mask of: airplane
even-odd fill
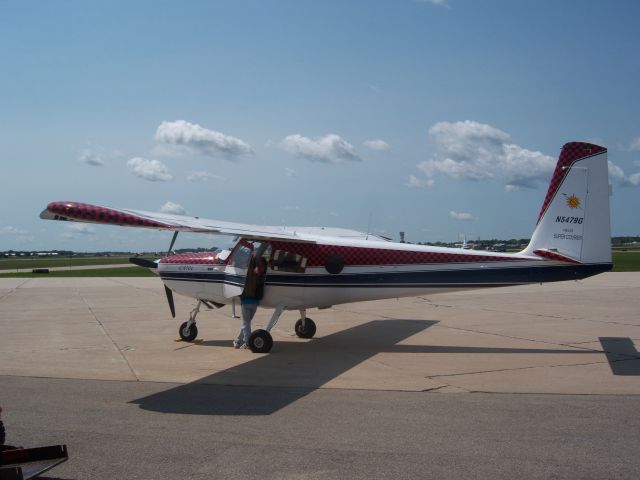
[[[265,328],[252,331],[248,345],[253,353],[268,353],[274,344],[270,332],[284,311],[299,310],[300,317],[295,324],[295,332],[299,338],[312,338],[316,332],[316,324],[307,314],[307,310],[347,303],[473,289],[581,279],[610,270],[612,266],[607,149],[591,143],[571,142],[563,146],[540,211],[530,243],[519,253],[494,252],[396,243],[382,237],[359,231],[339,228],[262,226],[64,201],[50,203],[40,215],[41,219],[95,223],[175,231],[166,256],[154,262],[132,257],[131,263],[154,269],[163,281],[171,313],[175,319],[173,292],[198,300],[188,319],[179,326],[179,335],[183,341],[193,341],[197,336],[196,318],[202,306],[213,308],[235,303],[242,292],[251,258],[265,257],[268,265],[261,308],[274,308],[273,314]],[[232,248],[207,252],[171,254],[178,232],[199,232],[236,237]]]

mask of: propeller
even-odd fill
[[[175,318],[175,308],[173,296],[172,291],[170,288],[165,285],[165,291],[170,310],[173,318]]]
[[[154,261],[138,257],[130,257],[129,262],[138,266],[156,270],[158,269],[158,264]],[[175,306],[173,297],[173,293],[171,289],[165,285],[165,292],[171,313],[173,318],[175,318]],[[175,231],[170,244],[167,256],[170,256],[178,234],[178,231]]]
[[[156,262],[146,259],[138,257],[130,257],[129,262],[138,266],[153,269],[158,269],[158,265]],[[172,290],[165,285],[165,291],[170,310],[173,318],[175,318],[175,307]]]

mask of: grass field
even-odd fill
[[[613,272],[621,272],[640,271],[640,251],[613,251],[613,259],[614,265]]]
[[[54,257],[18,259],[0,259],[0,271],[4,270],[21,269],[46,268],[78,266],[106,265],[119,264],[124,264],[129,263],[129,257],[108,257]],[[149,259],[154,260],[154,258]]]
[[[103,268],[80,270],[63,270],[53,271],[43,274],[35,274],[30,272],[18,273],[6,273],[0,274],[0,278],[5,278],[9,277],[16,278],[49,278],[72,277],[150,277],[157,276],[147,268],[135,266],[131,267],[117,268]]]

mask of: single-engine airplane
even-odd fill
[[[302,338],[313,338],[317,325],[305,314],[309,308],[326,308],[342,303],[420,295],[438,292],[559,281],[585,278],[611,269],[609,190],[606,148],[585,142],[571,142],[563,146],[529,244],[521,253],[507,253],[395,243],[381,237],[358,231],[338,228],[261,226],[226,222],[194,217],[115,208],[65,201],[49,203],[39,217],[45,219],[97,223],[175,231],[167,256],[155,262],[142,259],[131,259],[132,263],[155,269],[164,283],[171,314],[176,317],[172,291],[196,299],[197,305],[179,329],[180,338],[188,342],[197,337],[196,318],[202,305],[212,308],[234,303],[242,293],[250,258],[265,257],[268,266],[263,297],[260,307],[273,308],[274,312],[265,328],[252,331],[248,347],[254,352],[266,353],[272,349],[273,341],[270,331],[285,310],[299,310],[300,318],[295,325],[295,333]],[[178,232],[198,232],[238,237],[232,249],[186,254],[171,254]]]

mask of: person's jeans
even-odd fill
[[[235,341],[239,344],[243,344],[248,342],[251,334],[251,322],[256,312],[258,307],[257,303],[248,303],[241,305],[242,319],[242,324],[239,335]]]

